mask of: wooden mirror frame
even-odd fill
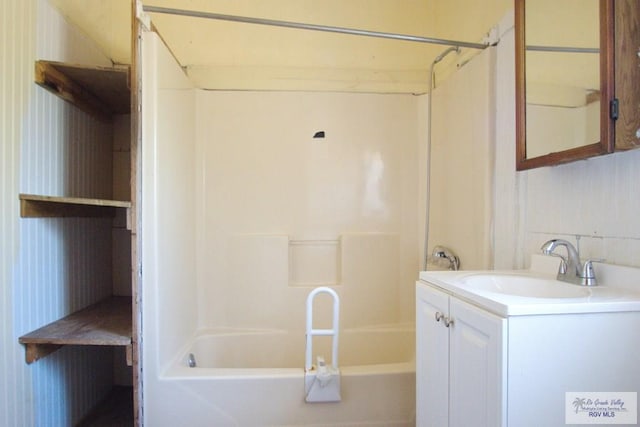
[[[525,58],[526,54],[525,27],[525,0],[515,0],[515,49],[516,113],[516,170],[523,170],[560,164],[613,152],[615,147],[614,128],[611,111],[611,106],[614,96],[614,0],[599,0],[600,26],[600,88],[601,94],[600,117],[600,142],[590,144],[531,158],[526,158],[526,101]]]

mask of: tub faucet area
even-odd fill
[[[449,268],[455,271],[459,270],[460,266],[460,260],[458,256],[450,249],[446,247],[438,245],[434,247],[432,254],[432,258],[441,258],[445,259],[449,261]]]
[[[565,282],[587,286],[593,286],[597,285],[595,274],[593,269],[592,260],[588,260],[582,265],[580,259],[578,250],[568,241],[561,239],[551,239],[544,243],[541,248],[542,253],[546,255],[555,256],[559,257],[561,260],[557,276],[557,279]],[[554,252],[559,245],[565,247],[567,254],[566,258],[561,255]]]

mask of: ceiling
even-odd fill
[[[303,90],[422,93],[428,90],[428,71],[434,57],[444,50],[447,46],[375,38],[151,13],[151,20],[195,85],[208,89],[273,90]],[[511,0],[335,0],[144,0],[144,4],[164,7],[269,19],[474,42],[482,41],[489,29],[497,24],[512,7]],[[116,63],[131,63],[131,0],[49,0],[70,21],[82,29]],[[451,55],[441,67],[443,71],[477,52],[473,49],[464,49],[460,55]]]

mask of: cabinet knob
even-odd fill
[[[435,318],[436,322],[438,322],[445,317],[444,314],[440,313],[441,312],[436,312],[435,314]]]
[[[446,317],[444,319],[444,324],[447,328],[454,325],[454,320],[450,318]]]

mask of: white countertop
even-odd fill
[[[606,264],[593,264],[600,285],[592,287],[580,287],[583,291],[581,296],[566,298],[545,298],[513,295],[506,293],[494,292],[472,286],[464,279],[479,274],[514,275],[555,280],[558,261],[535,254],[532,258],[532,266],[530,270],[494,271],[424,271],[419,274],[420,281],[428,282],[446,292],[466,301],[502,316],[589,313],[640,311],[640,269]],[[579,285],[570,285],[560,282],[559,286],[581,286]]]

